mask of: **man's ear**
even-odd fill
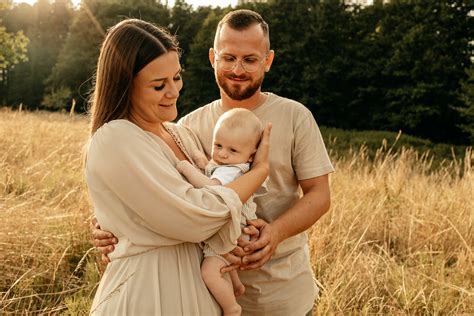
[[[209,60],[211,64],[211,65],[214,69],[215,59],[215,52],[213,48],[211,47],[209,50]]]
[[[269,51],[266,58],[265,63],[265,72],[269,72],[274,59],[275,53],[274,55],[274,50],[269,50]]]

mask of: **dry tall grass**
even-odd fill
[[[91,291],[90,285],[83,278],[85,261],[79,263],[90,247],[86,221],[90,213],[86,189],[82,179],[81,162],[81,150],[88,136],[86,119],[56,114],[15,112],[0,110],[0,271],[0,313],[6,312],[23,313],[58,312],[67,310],[66,299],[87,289]]]
[[[472,153],[468,152],[463,162],[452,162],[433,172],[429,170],[429,161],[412,151],[405,151],[395,154],[385,150],[379,152],[375,161],[369,161],[364,149],[350,157],[332,157],[338,171],[331,178],[333,209],[310,231],[313,268],[322,288],[317,307],[319,314],[375,313],[394,314],[474,314],[473,230],[472,225],[474,207],[473,196],[474,175],[471,170]],[[98,279],[99,268],[94,251],[90,251],[88,221],[90,213],[86,189],[82,179],[81,162],[82,147],[87,138],[87,119],[57,114],[33,113],[20,113],[0,109],[0,313],[53,313],[86,314]]]

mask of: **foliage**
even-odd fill
[[[439,143],[434,143],[429,140],[404,134],[385,131],[368,131],[346,130],[321,126],[320,128],[325,143],[333,155],[340,157],[346,157],[363,149],[367,149],[367,158],[373,159],[378,151],[389,151],[393,153],[401,152],[403,150],[412,150],[425,155],[432,163],[432,168],[436,169],[447,161],[453,160],[457,161],[465,157],[467,151],[471,150],[473,147],[459,145],[455,146],[449,144]]]
[[[4,12],[8,7],[8,3],[0,3],[0,12],[2,16],[0,19],[0,89],[2,97],[0,99],[0,104],[6,103],[4,96],[6,91],[8,88],[8,72],[13,69],[14,65],[24,62],[28,60],[26,53],[29,40],[20,29],[15,33],[7,32],[6,28],[3,24],[3,18]]]
[[[53,4],[46,0],[39,0],[32,6],[25,4],[21,4],[12,8],[5,16],[5,24],[9,30],[24,30],[26,35],[30,40],[28,46],[28,62],[17,66],[13,70],[8,73],[9,86],[6,95],[8,104],[15,105],[21,103],[31,108],[35,108],[39,106],[45,92],[45,80],[49,75],[57,60],[57,57],[66,37],[69,27],[69,21],[72,14],[72,8],[70,2],[66,0],[56,0]]]
[[[180,115],[183,115],[207,103],[219,98],[219,92],[214,77],[214,72],[209,60],[209,50],[213,45],[215,31],[218,23],[224,14],[223,10],[214,10],[209,13],[197,32],[195,39],[191,45],[190,50],[185,67],[185,71],[183,75],[183,79],[185,83],[183,91],[183,97],[180,101]]]
[[[0,26],[0,71],[4,71],[10,68],[14,65],[27,60],[26,51],[26,47],[28,43],[28,39],[21,30],[14,34],[7,32],[5,26]]]
[[[48,80],[48,87],[52,89],[62,86],[68,86],[73,92],[73,96],[78,102],[78,110],[87,111],[87,103],[88,95],[91,89],[96,62],[99,54],[100,45],[107,29],[125,18],[141,18],[162,25],[167,26],[170,20],[168,11],[163,5],[157,5],[154,1],[148,0],[120,1],[110,0],[104,1],[86,0],[81,4],[81,7],[75,14],[70,31],[56,63]]]
[[[66,87],[59,87],[58,89],[54,89],[49,93],[45,95],[41,103],[41,105],[42,105],[48,109],[55,110],[65,110],[68,106],[71,100],[71,92],[70,88]]]
[[[469,136],[471,143],[474,144],[474,64],[467,70],[468,78],[461,83],[462,88],[462,92],[459,97],[464,101],[465,106],[457,108],[461,115],[465,120],[465,122],[461,123],[460,126]]]
[[[472,113],[472,85],[468,75],[472,66],[473,46],[473,2],[468,0],[447,0],[435,1],[409,0],[375,1],[374,5],[364,7],[351,5],[339,0],[306,0],[298,1],[270,0],[265,3],[247,3],[241,6],[259,11],[270,26],[270,35],[275,57],[271,71],[266,74],[263,89],[301,102],[310,109],[320,124],[344,129],[401,131],[439,142],[470,144],[474,119]],[[42,0],[33,6],[19,4],[5,11],[4,18],[7,31],[11,33],[22,30],[31,40],[28,46],[28,61],[3,74],[10,84],[4,89],[8,104],[15,105],[21,102],[32,108],[38,108],[45,94],[62,87],[71,89],[73,98],[78,100],[78,111],[87,111],[87,96],[91,88],[100,44],[107,28],[125,17],[137,17],[168,27],[178,38],[183,51],[181,59],[185,84],[178,102],[181,115],[220,97],[207,56],[218,21],[230,8],[192,7],[181,0],[176,1],[172,9],[152,0],[84,0],[79,8],[73,9],[67,0],[57,0],[52,3]]]

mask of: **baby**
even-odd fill
[[[203,153],[199,153],[197,157],[193,157],[199,167],[205,168],[205,175],[187,161],[180,161],[176,166],[179,172],[184,175],[189,182],[198,188],[207,185],[224,185],[232,181],[248,171],[260,140],[263,128],[261,122],[251,111],[244,109],[234,109],[228,111],[219,118],[214,129],[212,155],[212,159],[209,163]],[[245,288],[238,277],[236,269],[230,272],[231,285],[219,271],[229,264],[225,259],[214,252],[209,246],[204,245],[204,258],[201,269],[203,279],[208,288],[222,308],[224,315],[240,315],[241,309],[237,302],[235,297],[244,294]],[[243,205],[241,217],[241,226],[246,226],[247,220],[256,219],[256,205],[252,200],[256,193]]]

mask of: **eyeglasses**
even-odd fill
[[[249,73],[257,71],[259,69],[260,65],[264,63],[268,55],[266,54],[262,59],[252,56],[247,57],[240,59],[230,55],[226,55],[220,56],[218,52],[219,51],[215,51],[215,60],[220,68],[225,71],[231,71],[237,66],[238,62],[244,70]]]

